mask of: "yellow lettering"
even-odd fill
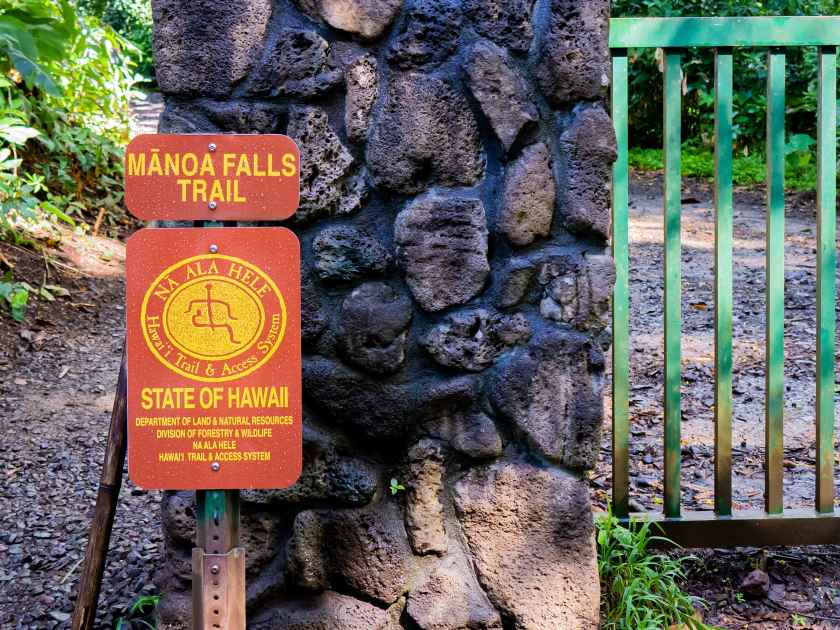
[[[146,157],[145,153],[136,154],[131,152],[128,156],[128,176],[146,176]]]
[[[283,156],[282,163],[283,164],[282,175],[286,177],[294,177],[297,173],[297,156],[291,153],[288,153]]]

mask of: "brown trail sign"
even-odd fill
[[[283,228],[142,229],[129,240],[127,251],[127,340],[98,498],[73,618],[73,630],[92,630],[122,473],[128,431],[129,473],[134,483],[152,489],[196,489],[197,548],[193,552],[193,627],[197,630],[245,630],[245,551],[239,547],[239,488],[284,488],[296,483],[302,468],[302,411],[300,295],[300,247],[296,235]],[[294,213],[299,203],[300,152],[287,136],[188,135],[184,136],[149,135],[136,138],[126,152],[126,206],[140,219],[209,220],[283,220]]]
[[[301,466],[300,252],[296,235],[283,228],[143,229],[128,240],[126,286],[128,325],[128,368],[129,476],[141,487],[160,489],[204,489],[283,488],[297,481]]]

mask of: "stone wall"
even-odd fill
[[[286,133],[298,141],[302,152],[302,205],[290,225],[302,240],[304,291],[305,468],[299,484],[283,491],[243,491],[243,537],[248,559],[249,627],[290,630],[423,629],[571,630],[598,627],[598,591],[592,521],[585,475],[598,454],[609,299],[614,269],[604,247],[610,228],[608,182],[615,141],[604,103],[608,76],[606,0],[153,0],[159,83],[167,99],[160,132]],[[189,626],[190,553],[195,526],[192,493],[171,493],[164,499],[165,562],[158,581],[166,594],[159,611],[165,628]],[[392,478],[407,489],[391,494]]]

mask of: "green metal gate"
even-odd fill
[[[613,301],[613,445],[613,513],[621,518],[629,517],[629,396],[628,159],[628,48],[662,48],[664,52],[664,394],[664,513],[647,515],[661,523],[667,535],[683,546],[775,545],[840,543],[840,520],[834,510],[835,262],[837,47],[840,43],[840,17],[759,17],[751,18],[619,18],[610,20],[610,45],[612,56],[612,112],[619,149],[613,172],[613,252],[617,269]],[[732,511],[731,436],[732,396],[732,231],[733,51],[735,47],[767,47],[767,143],[766,312],[765,492],[763,512]],[[715,56],[715,415],[714,512],[682,512],[680,502],[681,442],[681,261],[680,223],[681,207],[681,47],[711,47]],[[816,45],[819,59],[818,109],[817,278],[817,304],[816,481],[814,510],[783,510],[784,285],[785,48]]]

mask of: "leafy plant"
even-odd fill
[[[397,495],[399,492],[407,490],[405,489],[407,488],[396,479],[392,478],[390,481],[390,491],[392,496]]]
[[[0,300],[6,304],[14,321],[22,322],[25,317],[30,295],[29,287],[23,283],[17,282],[13,282],[11,271],[5,274],[0,282]]]
[[[602,627],[606,630],[660,630],[675,624],[691,630],[698,630],[710,628],[698,619],[695,608],[702,601],[685,593],[678,584],[685,578],[684,564],[689,558],[672,558],[662,554],[652,554],[649,548],[654,541],[671,542],[666,539],[652,534],[650,521],[632,521],[627,528],[610,513],[596,519],[599,574],[601,583],[601,607]]]
[[[117,620],[114,630],[129,630],[133,627],[155,630],[156,626],[153,620],[153,613],[160,600],[160,596],[144,595],[137,598],[123,613]]]

